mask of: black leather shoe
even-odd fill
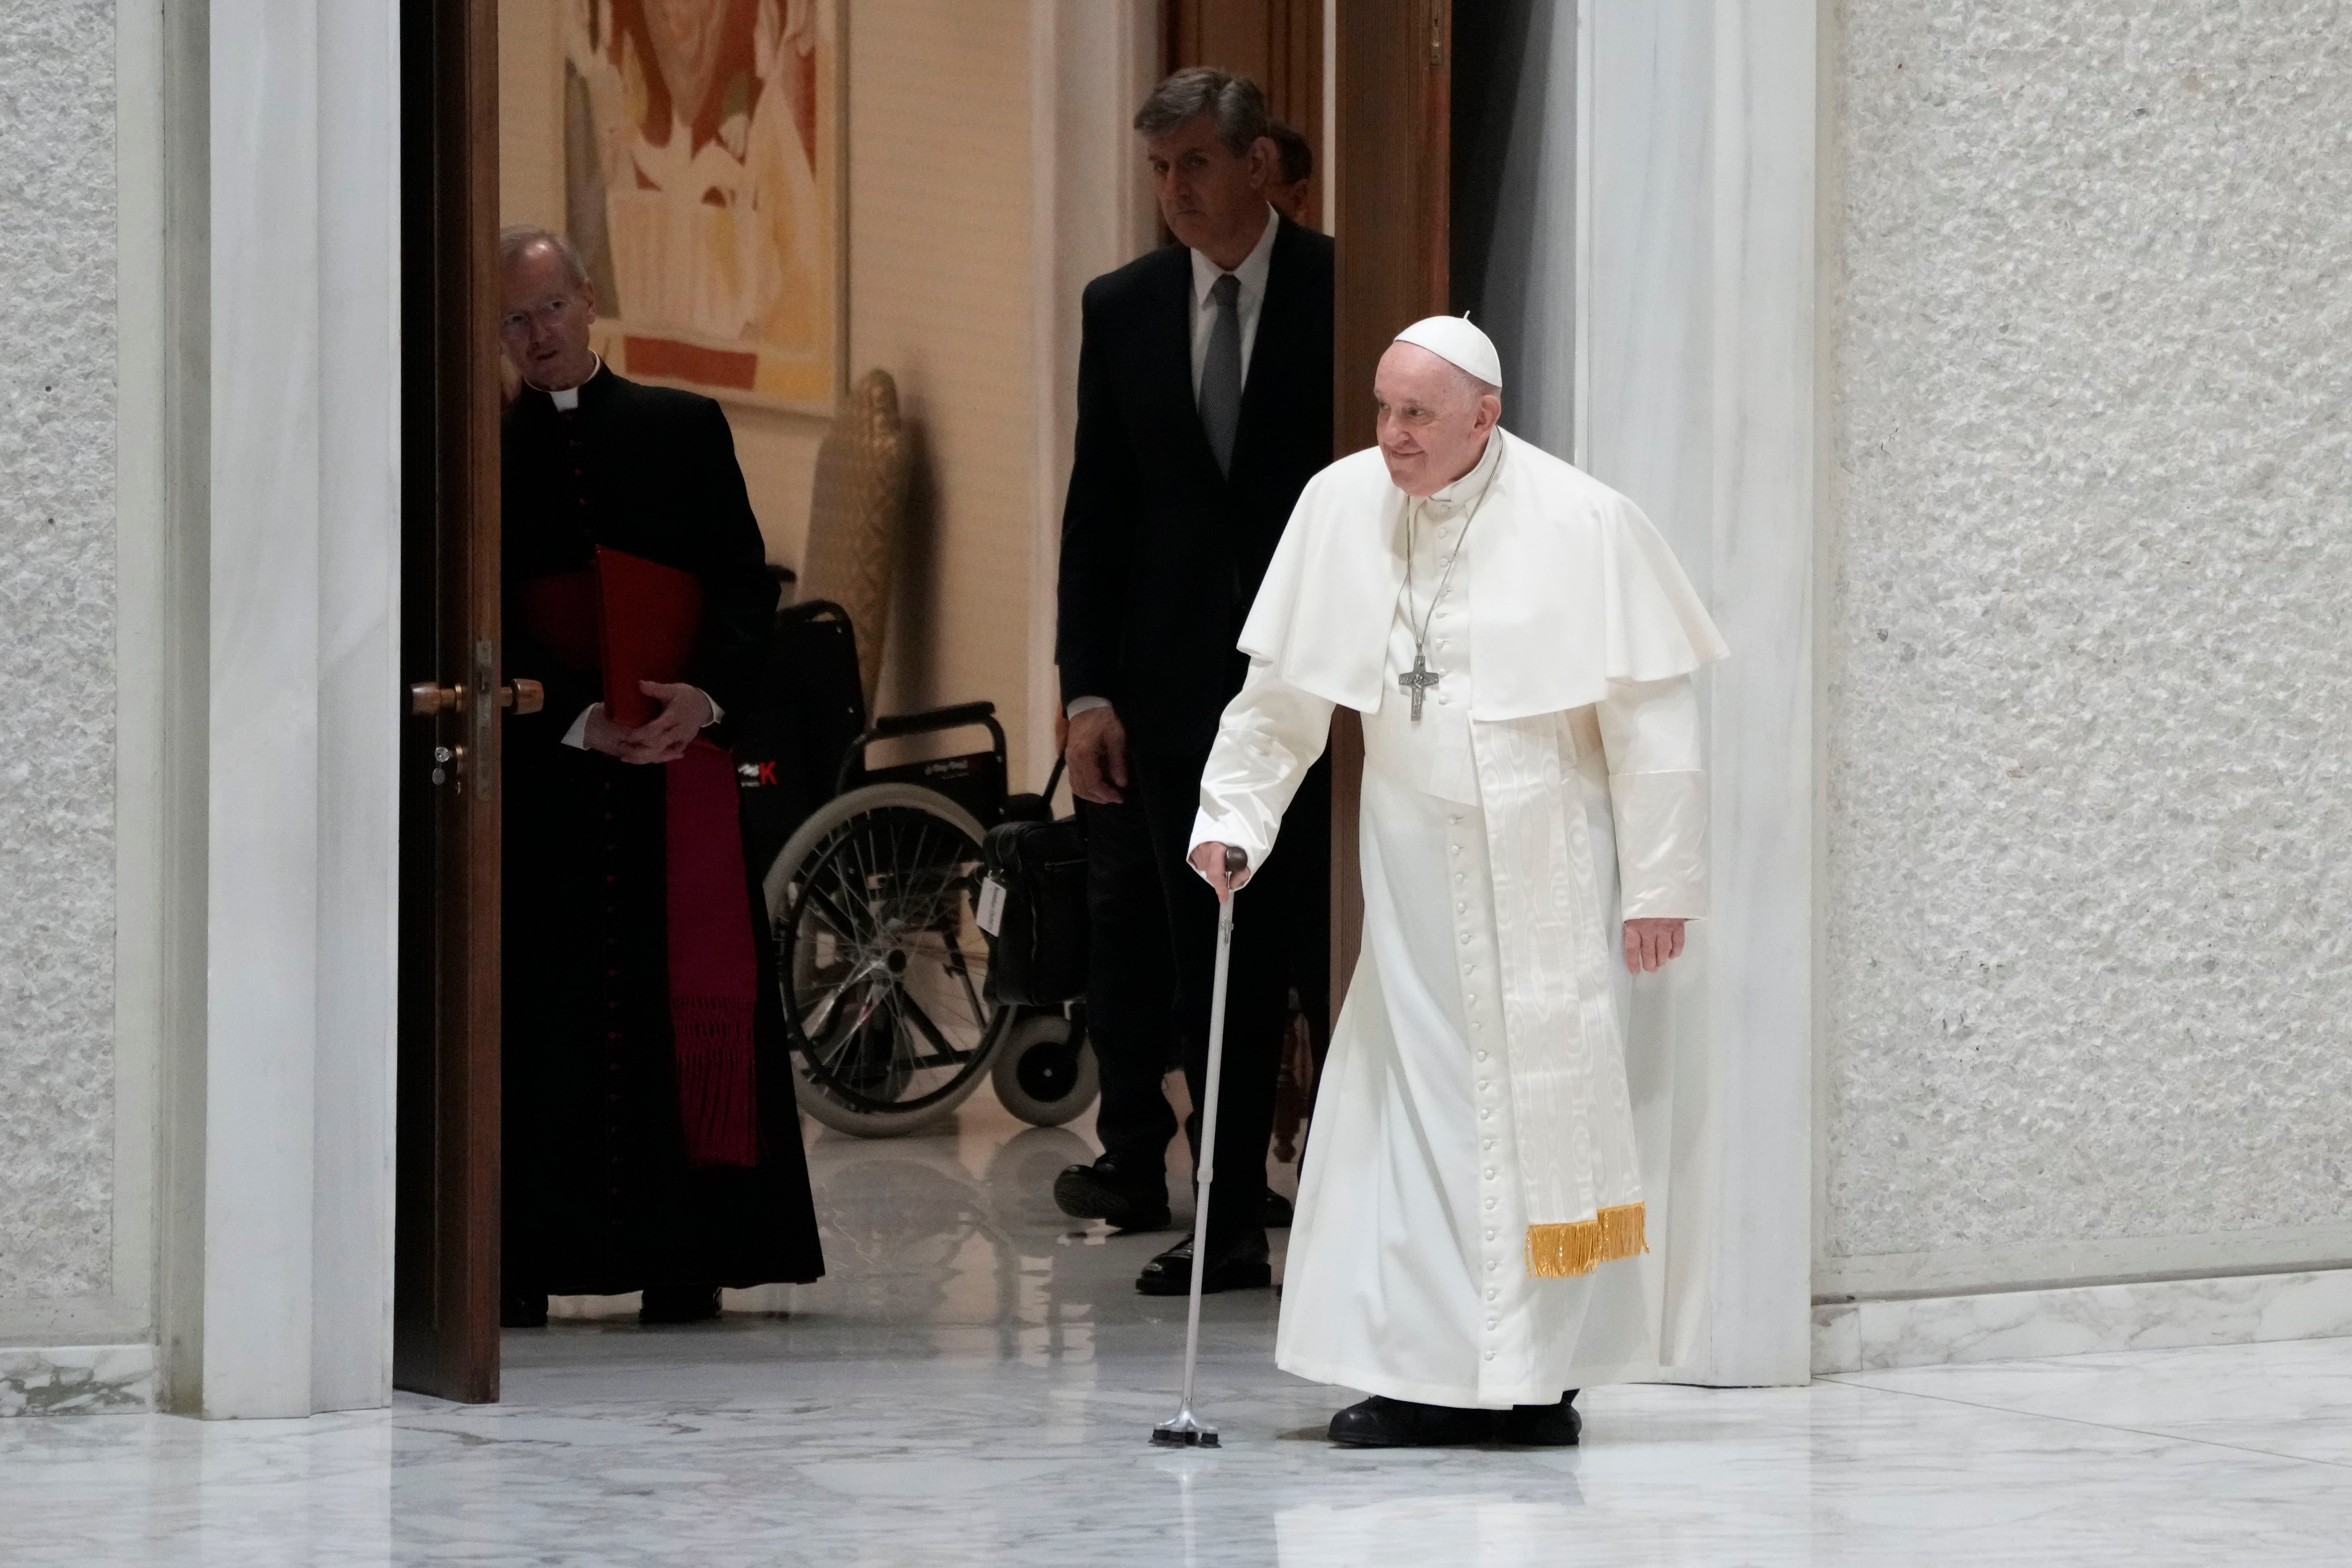
[[[688,1283],[647,1286],[643,1289],[639,1322],[646,1325],[690,1323],[713,1320],[720,1315],[719,1286]]]
[[[1264,1224],[1270,1228],[1288,1227],[1293,1222],[1294,1207],[1291,1201],[1269,1188],[1265,1195]]]
[[[1570,1390],[1555,1405],[1518,1405],[1502,1416],[1500,1436],[1503,1442],[1528,1446],[1557,1447],[1577,1446],[1580,1439],[1581,1417],[1572,1405],[1578,1391]]]
[[[1376,1395],[1335,1414],[1328,1426],[1329,1441],[1346,1446],[1390,1447],[1461,1446],[1490,1441],[1496,1435],[1501,1413],[1490,1410],[1456,1408],[1397,1400]]]
[[[1149,1231],[1167,1228],[1171,1224],[1164,1168],[1155,1168],[1147,1174],[1124,1171],[1117,1155],[1106,1154],[1090,1164],[1073,1164],[1060,1173],[1054,1185],[1054,1199],[1062,1212],[1076,1218],[1106,1220],[1119,1230]]]
[[[1223,1257],[1210,1258],[1202,1286],[1204,1294],[1234,1289],[1264,1289],[1271,1284],[1269,1252],[1265,1237],[1262,1231],[1246,1234],[1228,1248]],[[1154,1296],[1183,1296],[1191,1291],[1194,1238],[1191,1237],[1150,1260],[1138,1276],[1137,1289],[1143,1294]]]
[[[541,1328],[548,1324],[548,1299],[543,1295],[534,1297],[521,1296],[504,1296],[501,1301],[500,1326],[504,1328]]]

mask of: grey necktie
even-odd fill
[[[1213,286],[1210,296],[1216,311],[1202,372],[1198,407],[1203,428],[1222,472],[1229,473],[1243,388],[1240,327],[1237,310],[1238,279],[1233,273],[1221,274]]]

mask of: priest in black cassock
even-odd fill
[[[504,1320],[509,1326],[544,1322],[548,1295],[643,1292],[643,1321],[687,1321],[717,1314],[719,1288],[817,1279],[823,1268],[763,906],[742,859],[724,716],[749,700],[777,598],[723,412],[711,398],[632,383],[607,369],[588,346],[594,292],[576,251],[557,234],[525,227],[502,234],[502,341],[523,382],[502,428],[506,669],[546,687],[542,710],[509,720],[505,774]],[[606,716],[598,654],[594,564],[599,547],[693,574],[703,604],[685,681],[641,685],[659,711],[635,729]]]

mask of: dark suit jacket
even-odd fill
[[[1133,742],[1158,750],[1204,751],[1247,666],[1234,644],[1272,552],[1305,482],[1332,459],[1333,241],[1283,218],[1271,255],[1265,291],[1248,363],[1230,475],[1220,474],[1198,415],[1191,380],[1190,251],[1171,244],[1092,281],[1085,290],[1075,461],[1065,511],[1059,584],[1057,654],[1065,700],[1093,694],[1112,700]]]
[[[542,713],[510,721],[517,742],[553,743],[603,691],[596,675],[566,670],[536,641],[512,590],[533,578],[586,570],[598,543],[698,574],[705,590],[704,621],[686,679],[731,712],[747,700],[766,647],[777,595],[722,407],[706,395],[636,384],[602,368],[583,388],[579,408],[566,416],[541,393],[527,388],[505,415],[502,431],[503,576],[507,586],[507,666],[511,674],[545,682],[548,695]]]

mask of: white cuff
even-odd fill
[[[1100,696],[1082,696],[1069,700],[1066,706],[1066,719],[1073,720],[1082,713],[1098,708],[1107,708],[1112,706],[1110,700]]]

